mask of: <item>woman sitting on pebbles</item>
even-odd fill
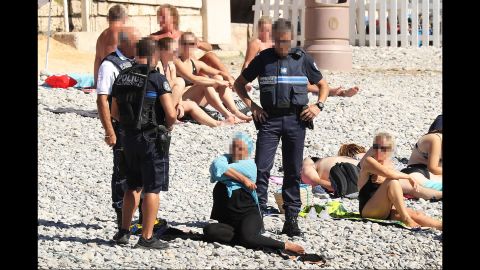
[[[191,32],[184,32],[180,38],[180,42],[179,59],[174,60],[175,66],[177,71],[177,75],[181,76],[185,81],[185,91],[182,97],[185,100],[191,100],[202,106],[209,104],[222,114],[228,120],[233,123],[239,123],[252,120],[252,117],[247,116],[240,111],[235,104],[232,94],[231,84],[228,80],[228,75],[221,71],[213,68],[201,61],[193,59],[193,53],[197,43],[195,35]],[[200,71],[211,76],[211,77],[200,76]]]
[[[258,37],[250,41],[247,47],[245,59],[241,71],[245,69],[254,58],[258,54],[265,49],[271,48],[273,47],[272,34],[272,21],[271,17],[267,16],[262,16],[259,20],[257,25]],[[350,97],[358,93],[359,89],[357,86],[347,89],[345,89],[341,86],[336,88],[330,88],[329,92],[329,96],[337,96]],[[319,90],[316,85],[308,84],[307,86],[307,90],[313,93],[318,94]],[[253,87],[252,83],[248,83],[245,87],[247,91],[251,91]]]
[[[407,167],[401,171],[403,172],[412,175],[422,186],[433,189],[438,191],[442,191],[442,115],[439,115],[430,128],[427,134],[423,135],[416,143],[412,150]]]
[[[395,144],[393,136],[388,133],[379,133],[374,137],[373,146],[365,155],[360,162],[361,168],[359,178],[357,183],[359,191],[359,211],[361,216],[366,218],[385,219],[389,219],[402,221],[406,225],[413,228],[418,228],[421,226],[431,227],[442,230],[442,222],[427,216],[423,213],[406,207],[403,196],[402,187],[400,183],[400,179],[406,179],[416,191],[418,189],[418,185],[415,179],[410,175],[394,170],[391,157]]]
[[[211,215],[211,219],[219,220],[219,223],[212,223],[207,225],[204,229],[205,240],[236,245],[236,244],[253,249],[265,247],[278,250],[284,250],[299,254],[304,254],[304,247],[289,241],[283,242],[261,235],[261,231],[263,227],[263,222],[259,209],[255,183],[257,171],[255,163],[253,159],[249,158],[253,151],[253,141],[246,133],[237,133],[234,137],[230,146],[230,154],[225,154],[215,159],[210,168],[211,178],[211,182],[217,182],[213,191],[213,205]]]
[[[172,97],[176,105],[177,115],[177,119],[180,120],[186,115],[188,115],[199,123],[205,125],[212,127],[234,124],[227,121],[229,120],[219,121],[214,119],[199,107],[198,103],[188,100],[182,100],[182,93],[184,92],[185,84],[184,80],[181,78],[176,76],[176,69],[173,61],[176,59],[175,52],[178,46],[177,42],[171,38],[166,37],[161,39],[157,42],[160,53],[160,59],[157,66],[158,69],[161,74],[165,75],[172,89]]]

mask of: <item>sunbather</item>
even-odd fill
[[[196,47],[197,41],[195,35],[190,32],[184,32],[180,39],[180,43],[179,58],[174,60],[177,73],[185,80],[186,84],[185,91],[183,94],[183,100],[191,100],[202,106],[209,104],[217,110],[228,120],[232,122],[238,123],[252,120],[252,117],[247,116],[240,111],[235,104],[232,94],[231,84],[227,81],[228,75],[221,71],[213,68],[201,61],[193,59],[193,52]],[[199,75],[200,71],[201,72],[208,74],[212,78]]]
[[[362,217],[371,218],[400,220],[408,226],[415,228],[421,226],[431,227],[442,230],[442,222],[427,216],[423,213],[406,207],[403,196],[402,187],[400,183],[400,179],[406,179],[414,189],[418,190],[418,183],[412,176],[394,170],[391,157],[395,144],[393,136],[387,133],[379,133],[374,137],[373,146],[365,155],[360,162],[361,168],[359,178],[357,183],[359,191],[359,211]]]

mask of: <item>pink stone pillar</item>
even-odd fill
[[[314,58],[317,65],[320,69],[334,70],[339,71],[351,71],[352,67],[352,51],[349,45],[349,1],[340,4],[324,3],[327,1],[315,0],[305,0],[305,42],[304,49]]]

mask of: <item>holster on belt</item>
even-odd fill
[[[164,125],[160,125],[156,128],[157,132],[157,140],[156,144],[159,150],[160,151],[166,154],[168,154],[171,140],[171,133]]]

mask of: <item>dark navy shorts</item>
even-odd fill
[[[138,133],[126,133],[123,139],[124,151],[126,162],[126,177],[127,185],[129,190],[143,188],[143,193],[158,193],[161,191],[168,191],[169,181],[169,158],[168,154],[161,151],[157,145],[155,133],[146,134],[145,132],[140,132]]]

